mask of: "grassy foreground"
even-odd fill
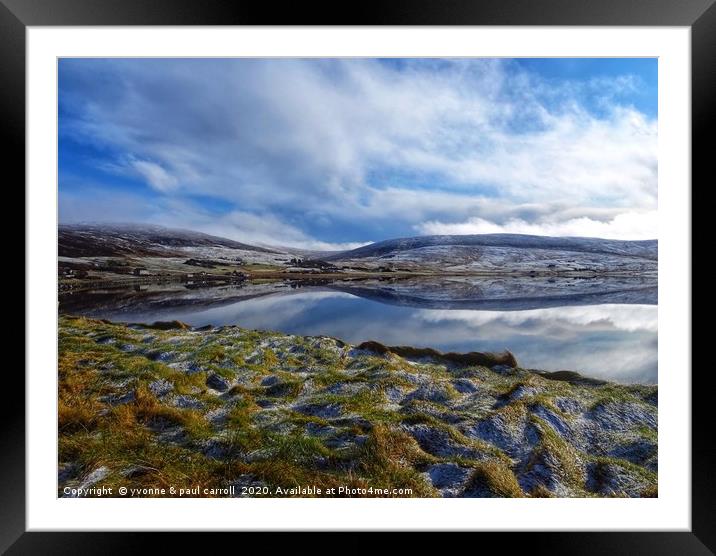
[[[194,330],[178,322],[154,326],[116,324],[62,315],[59,322],[59,496],[95,496],[98,489],[116,497],[123,486],[134,496],[405,496],[534,497],[657,496],[657,387],[588,381],[573,373],[538,374],[519,368],[511,355],[474,354],[467,356],[406,348],[389,348],[373,342],[356,347],[328,337],[305,337],[231,327]]]

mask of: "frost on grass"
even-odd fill
[[[229,327],[197,330],[175,323],[150,328],[62,316],[59,329],[59,447],[58,480],[60,489],[93,486],[140,488],[163,486],[224,488],[232,485],[257,486],[260,495],[298,486],[404,489],[419,497],[640,497],[657,496],[657,387],[594,382],[573,373],[534,373],[500,361],[488,367],[489,359],[404,348],[380,348],[379,344],[357,347],[329,337],[303,337]]]

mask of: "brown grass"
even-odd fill
[[[509,498],[524,497],[524,494],[512,470],[506,466],[496,462],[489,461],[478,463],[475,468],[466,486],[466,491],[476,487],[484,487],[496,497],[505,497]]]
[[[490,367],[501,364],[513,367],[519,366],[515,357],[509,350],[499,353],[478,352],[460,353],[450,352],[446,353],[430,348],[418,348],[407,346],[386,346],[376,341],[368,341],[356,346],[360,349],[373,352],[380,355],[391,353],[406,358],[430,358],[437,362],[455,364],[461,366],[483,366]]]

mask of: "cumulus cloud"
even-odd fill
[[[548,236],[577,236],[632,240],[656,239],[658,235],[658,216],[656,211],[630,212],[618,214],[609,220],[604,221],[585,216],[569,219],[559,222],[529,222],[518,218],[510,219],[501,224],[479,217],[473,217],[463,222],[449,223],[431,221],[420,224],[416,228],[423,234],[446,234],[451,235],[497,233],[512,233]]]
[[[641,214],[657,210],[657,122],[619,99],[641,85],[633,76],[550,82],[501,60],[405,60],[399,67],[376,60],[273,60],[248,59],[62,60],[60,97],[62,102],[61,135],[109,152],[100,163],[139,177],[153,190],[165,195],[219,199],[233,206],[237,215],[220,214],[221,225],[249,234],[248,223],[257,225],[252,236],[276,243],[273,229],[293,244],[357,243],[415,230],[425,233],[457,226],[480,230],[490,226],[552,230],[595,230],[605,238],[624,230],[637,236],[646,224]],[[584,93],[601,92],[599,113],[585,107]],[[535,221],[533,213],[545,210],[541,206],[559,209]],[[601,210],[610,214],[594,218],[592,212]],[[277,227],[265,228],[270,215]]]

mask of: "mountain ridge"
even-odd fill
[[[619,240],[585,237],[542,236],[521,234],[472,234],[468,235],[440,235],[418,236],[390,239],[377,242],[351,250],[327,256],[326,260],[336,260],[350,258],[378,257],[396,251],[405,251],[429,247],[467,246],[476,247],[504,247],[542,249],[558,249],[564,251],[573,251],[610,254],[624,256],[638,256],[656,260],[658,240]]]
[[[275,253],[271,249],[243,243],[222,237],[180,228],[171,228],[155,225],[126,223],[106,224],[81,223],[83,224],[60,224],[58,231],[58,256],[75,257],[92,256],[141,255],[152,255],[165,256],[175,254],[173,250],[183,247],[218,247],[267,253]]]

